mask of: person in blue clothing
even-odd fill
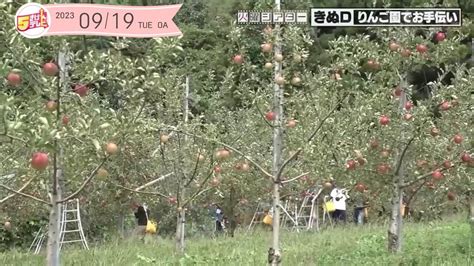
[[[216,209],[215,212],[216,232],[222,232],[224,229],[224,214],[222,208],[217,204],[215,204]]]

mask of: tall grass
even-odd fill
[[[425,224],[406,224],[404,231],[403,255],[392,255],[386,252],[386,226],[378,226],[370,225],[359,227],[351,226],[334,228],[319,232],[283,232],[282,238],[283,260],[284,265],[418,265],[451,265],[455,266],[474,265],[473,248],[470,242],[470,226],[463,220],[458,219]],[[103,245],[94,247],[89,251],[85,251],[78,248],[65,248],[61,254],[63,265],[111,266],[122,265],[266,265],[266,255],[270,242],[271,232],[259,231],[253,233],[239,232],[234,238],[226,237],[219,237],[214,239],[204,238],[195,238],[187,240],[187,250],[185,256],[180,256],[174,253],[174,243],[168,239],[154,238],[146,244],[135,240],[119,240]],[[13,251],[8,253],[0,254],[0,265],[44,265],[44,255],[33,255],[17,251]]]

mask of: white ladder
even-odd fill
[[[258,203],[252,219],[247,231],[249,231],[257,224],[258,224],[262,223],[264,212],[262,206],[263,204],[259,201]]]
[[[286,200],[284,205],[281,208],[283,212],[281,216],[281,220],[280,224],[282,228],[293,229],[295,229],[295,224],[298,211],[298,203],[297,205],[298,198],[294,199],[292,198],[287,200]],[[291,225],[289,225],[289,222],[291,222]]]
[[[29,250],[30,252],[34,249],[33,253],[35,254],[39,254],[40,251],[45,238],[46,238],[47,226],[43,227],[42,227],[38,230],[32,243],[30,246]]]
[[[308,230],[312,229],[315,220],[315,218],[317,222],[319,220],[317,215],[315,212],[315,208],[318,197],[319,197],[323,190],[324,189],[320,188],[317,193],[312,192],[308,191],[312,194],[305,196],[305,198],[304,198],[297,216],[296,221],[298,222],[297,226],[304,228]],[[302,222],[300,225],[300,220],[302,220]],[[309,209],[309,212],[306,210]]]
[[[81,242],[83,246],[86,250],[89,250],[89,247],[83,231],[80,213],[79,201],[77,198],[62,204],[62,213],[60,229],[60,251],[64,243],[70,243]],[[68,229],[68,224],[77,225],[69,228]],[[71,235],[71,238],[67,240],[66,235]]]

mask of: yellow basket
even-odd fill
[[[336,210],[335,207],[334,203],[331,201],[327,201],[329,202],[325,202],[323,206],[323,207],[326,211],[327,212],[334,212]]]
[[[267,225],[272,225],[272,217],[270,215],[266,215],[263,220],[263,223]]]
[[[153,234],[155,234],[157,231],[157,223],[153,221],[148,220],[150,221],[147,222],[146,229],[146,233]]]

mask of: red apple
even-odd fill
[[[391,43],[390,41],[389,48],[392,52],[393,51],[398,51],[398,50],[400,47],[401,46],[397,43],[393,41]]]
[[[283,77],[279,75],[275,77],[275,83],[279,85],[280,85],[280,86],[285,84],[285,80],[284,77]]]
[[[407,114],[404,114],[403,119],[408,121],[412,119],[413,117],[413,115],[409,113],[405,113]]]
[[[100,168],[97,172],[97,176],[103,178],[108,176],[108,171],[106,169],[102,168]]]
[[[439,42],[444,41],[446,38],[446,34],[443,32],[437,32],[435,35],[435,40]]]
[[[113,155],[117,153],[118,149],[118,147],[115,143],[111,142],[106,145],[106,151],[109,155]]]
[[[377,166],[377,172],[382,175],[386,174],[390,171],[390,167],[389,165],[385,163],[382,163]]]
[[[11,224],[11,222],[10,221],[6,221],[4,224],[4,228],[8,231],[10,231],[12,227]]]
[[[272,51],[272,44],[270,43],[265,43],[261,45],[262,52],[267,53]]]
[[[324,187],[328,189],[332,188],[332,184],[329,182],[325,182],[323,185]]]
[[[266,62],[268,63],[265,63],[264,67],[267,69],[272,69],[273,68],[273,64],[270,62]]]
[[[416,47],[416,50],[420,53],[426,53],[428,51],[428,47],[426,45],[422,44],[418,44]]]
[[[440,130],[438,128],[434,127],[432,127],[430,133],[433,137],[438,136],[440,132]]]
[[[211,186],[216,187],[220,184],[220,182],[218,178],[213,178],[211,181]]]
[[[221,150],[221,154],[222,158],[226,159],[227,158],[231,155],[230,154],[229,150],[228,150],[224,148],[224,149]]]
[[[46,105],[46,109],[51,112],[56,110],[57,109],[57,105],[56,101],[51,100],[47,102]]]
[[[7,80],[9,85],[14,86],[19,86],[17,85],[21,84],[21,77],[18,73],[12,72],[10,72],[7,76]]]
[[[471,157],[469,153],[465,152],[461,155],[461,160],[464,162],[469,162],[471,161]]]
[[[43,65],[43,73],[48,76],[56,76],[58,74],[59,70],[58,66],[54,63],[50,62]]]
[[[299,86],[301,83],[301,79],[298,77],[293,77],[291,81],[291,84],[294,86]]]
[[[287,121],[287,125],[285,125],[289,128],[293,128],[296,127],[296,123],[297,123],[295,119],[290,119]]]
[[[243,56],[241,55],[235,55],[233,58],[234,63],[239,64],[239,65],[243,63]]]
[[[447,200],[454,201],[456,197],[456,194],[450,191],[447,193],[447,197],[449,199]]]
[[[276,114],[274,112],[270,111],[266,113],[265,116],[266,120],[270,121],[274,121],[276,117]]]
[[[249,171],[250,167],[248,163],[242,163],[241,168],[241,170],[245,172]]]
[[[463,140],[463,136],[459,134],[456,134],[453,139],[453,141],[457,144],[461,144]]]
[[[410,49],[402,49],[402,51],[400,53],[402,57],[410,57],[412,53]]]
[[[80,84],[76,84],[73,90],[76,93],[81,97],[85,97],[88,93],[89,89],[87,86],[87,85]]]
[[[205,158],[204,155],[199,153],[197,156],[197,160],[200,161],[204,161]]]
[[[438,181],[443,179],[443,175],[444,176],[442,172],[438,170],[436,170],[431,174],[433,178],[433,179]]]
[[[282,62],[283,60],[283,55],[281,54],[276,54],[274,57],[275,61],[278,62]]]
[[[169,135],[165,134],[162,134],[160,137],[160,142],[163,143],[167,143],[169,139]]]
[[[219,166],[215,166],[214,168],[214,172],[217,173],[221,173],[222,171],[221,167]]]
[[[68,125],[70,121],[70,120],[69,116],[65,115],[62,117],[62,121],[63,125]]]
[[[446,159],[443,163],[443,167],[447,169],[451,168],[453,165],[451,161],[447,160]]]
[[[385,149],[385,148],[381,151],[381,155],[380,153],[381,157],[382,157],[386,158],[390,156],[390,151],[389,149]]]
[[[37,170],[43,170],[47,167],[49,163],[49,159],[47,154],[42,152],[37,152],[33,154],[31,162],[32,167]]]
[[[451,104],[447,101],[443,101],[440,106],[440,109],[444,111],[446,111],[450,109],[451,108]]]
[[[357,191],[362,192],[364,192],[366,188],[364,184],[360,183],[358,183],[355,187]]]
[[[372,70],[379,70],[380,68],[380,63],[376,62],[378,61],[372,60],[368,60],[367,63],[367,67]]]
[[[412,109],[413,105],[414,104],[410,101],[407,101],[404,106],[405,110],[409,111],[410,110]]]
[[[346,169],[351,170],[355,170],[356,166],[356,161],[354,160],[348,160],[345,166],[346,166]]]
[[[389,124],[390,122],[390,118],[388,116],[384,115],[382,115],[379,119],[379,123],[383,126],[385,126]]]
[[[379,145],[378,141],[376,139],[372,139],[370,142],[370,147],[373,149],[377,149]]]

